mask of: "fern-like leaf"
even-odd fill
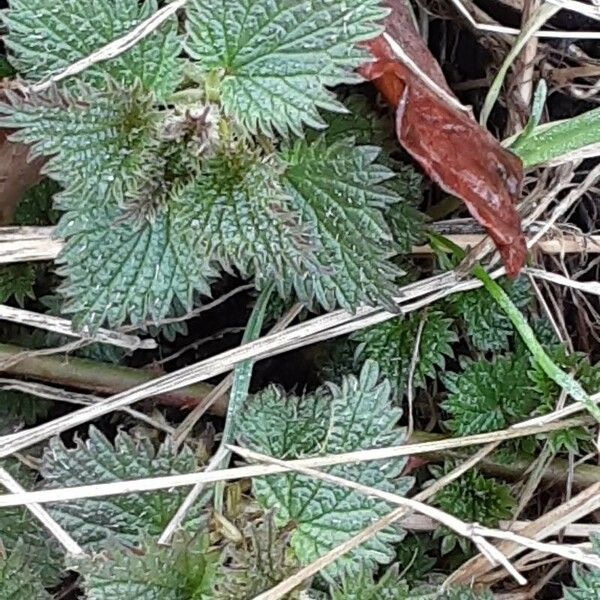
[[[87,600],[178,600],[209,600],[213,599],[212,590],[216,568],[216,556],[209,550],[207,540],[202,537],[191,539],[185,536],[177,536],[171,546],[162,546],[148,538],[140,549],[133,551],[128,549],[115,547],[93,557],[86,557],[75,561],[72,567],[82,575]]]
[[[576,565],[573,569],[573,575],[574,587],[564,587],[564,600],[597,600],[600,596],[600,569],[582,568]],[[600,536],[591,536],[593,549],[596,554],[600,555]]]
[[[190,472],[196,470],[196,462],[192,453],[185,449],[178,454],[168,440],[156,452],[148,439],[137,440],[122,432],[118,434],[113,445],[95,427],[90,427],[88,441],[78,442],[74,449],[67,449],[58,438],[52,439],[44,454],[42,472],[44,478],[43,487],[50,488],[73,486]],[[172,517],[188,492],[184,489],[146,494],[133,494],[61,503],[51,509],[52,516],[81,544],[90,548],[97,548],[106,540],[115,539],[129,545],[136,545],[141,531],[151,535],[159,535]],[[197,528],[200,518],[200,501],[188,517],[187,526]]]
[[[294,279],[296,291],[301,301],[310,305],[314,299],[327,310],[333,309],[337,303],[348,310],[355,310],[360,303],[380,304],[391,310],[397,310],[392,299],[395,289],[394,279],[403,273],[388,261],[393,240],[382,211],[399,199],[382,184],[394,175],[390,170],[374,161],[379,153],[378,149],[366,146],[356,147],[348,140],[327,145],[321,140],[311,144],[300,142],[289,148],[283,157],[288,166],[284,176],[301,223],[306,225],[317,246],[316,254],[322,270],[317,276],[309,274]]]
[[[482,475],[473,468],[459,479],[444,487],[434,498],[434,503],[443,510],[466,522],[476,522],[486,526],[497,526],[500,520],[510,518],[515,504],[514,500],[507,485],[498,482]],[[434,538],[442,538],[441,553],[446,554],[453,550],[457,542],[465,553],[469,551],[470,543],[466,538],[460,537],[443,526],[434,532]],[[432,472],[438,479],[451,468],[447,463],[444,468],[438,467],[431,467]]]
[[[35,424],[39,419],[45,417],[48,413],[52,405],[52,401],[16,391],[6,390],[0,391],[0,433],[3,435],[14,432],[19,426],[26,425],[30,426]],[[9,431],[12,427],[13,431]]]
[[[27,548],[20,544],[7,556],[0,558],[0,600],[51,600],[51,596],[46,591],[39,576],[32,572],[28,564],[28,553]]]
[[[459,373],[446,373],[444,381],[448,390],[448,396],[441,406],[452,416],[447,424],[455,435],[464,436],[502,429],[529,416],[539,401],[529,377],[529,358],[516,355],[498,355],[492,360],[483,359],[476,361],[463,359],[461,363],[463,370]]]
[[[349,0],[333,3],[323,0],[238,0],[234,2],[222,2],[218,0],[190,0],[187,10],[187,51],[203,70],[219,76],[220,98],[224,108],[251,132],[261,131],[271,134],[275,130],[285,135],[289,130],[301,135],[303,123],[321,129],[325,124],[317,108],[340,111],[345,109],[326,88],[344,83],[354,83],[360,80],[353,70],[367,59],[366,53],[355,46],[358,42],[375,37],[380,30],[377,24],[385,14],[378,0]]]
[[[306,398],[287,396],[272,386],[250,399],[240,417],[240,433],[243,443],[255,449],[277,457],[289,459],[301,456],[350,451],[362,448],[372,448],[402,443],[403,433],[394,427],[401,412],[391,406],[389,381],[379,382],[379,369],[375,362],[367,361],[358,378],[351,376],[344,378],[341,386],[330,384]],[[293,523],[296,527],[291,536],[291,545],[301,563],[310,562],[353,535],[391,508],[385,503],[305,476],[290,474],[257,479],[253,483],[256,498],[264,507],[275,508],[277,523],[282,526]],[[388,563],[395,557],[391,544],[403,538],[397,528],[388,528],[327,569],[325,574],[331,576],[346,571],[357,573],[363,568],[374,569],[378,563]],[[371,463],[337,466],[328,470],[336,475],[382,489],[405,493],[411,487],[411,480],[406,478],[397,479],[405,461],[393,460],[377,464]]]
[[[458,339],[452,327],[452,320],[447,318],[439,310],[428,313],[416,314],[391,320],[358,332],[351,338],[359,344],[356,350],[357,360],[371,359],[377,361],[383,373],[393,384],[399,395],[403,394],[406,389],[408,374],[413,355],[416,337],[421,320],[425,320],[422,331],[414,377],[414,386],[425,387],[427,378],[435,377],[437,371],[445,369],[446,358],[453,356],[452,344]]]
[[[136,0],[10,0],[10,8],[4,15],[3,20],[8,29],[8,35],[4,37],[4,41],[11,53],[10,60],[23,77],[33,80],[41,80],[56,74],[78,60],[88,56],[96,50],[127,33],[140,22],[157,10],[158,2],[154,0],[145,0],[142,4]],[[159,98],[164,98],[176,88],[182,78],[178,57],[181,45],[176,35],[176,19],[172,19],[156,32],[116,58],[93,65],[77,77],[100,88],[104,86],[106,75],[127,87],[140,80],[146,90],[154,92]]]
[[[4,303],[8,300],[13,297],[20,306],[23,306],[26,298],[30,298],[35,299],[33,288],[36,278],[36,271],[34,265],[27,263],[16,263],[14,264],[4,265],[0,266],[0,303]]]
[[[53,225],[58,221],[59,215],[58,211],[53,209],[53,197],[61,188],[53,181],[46,178],[40,183],[29,190],[22,196],[17,205],[13,217],[13,223],[16,225],[29,226],[38,225],[42,226]]]
[[[514,327],[504,312],[498,309],[498,305],[486,289],[481,289],[465,292],[452,296],[450,303],[451,312],[462,320],[469,338],[476,349],[483,351],[494,351],[507,350],[509,338],[514,332]],[[521,309],[525,308],[531,299],[530,289],[526,278],[522,277],[513,281],[503,281],[502,286],[516,306]]]
[[[384,574],[376,581],[375,581],[371,572],[367,569],[362,571],[354,577],[343,577],[341,583],[330,588],[331,600],[409,600],[414,597],[410,593],[409,587],[399,576],[399,569],[397,564],[386,570]]]

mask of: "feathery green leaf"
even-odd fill
[[[4,303],[12,297],[13,297],[22,308],[26,298],[30,298],[35,299],[33,288],[36,278],[36,271],[34,266],[29,263],[15,263],[0,266],[0,303]]]
[[[453,357],[452,345],[458,339],[452,327],[452,319],[448,319],[439,311],[412,314],[405,317],[399,317],[360,331],[353,335],[352,339],[359,343],[356,352],[357,360],[371,359],[377,361],[385,377],[390,380],[399,395],[403,395],[406,389],[409,370],[421,320],[424,319],[419,348],[419,353],[414,375],[414,386],[425,387],[427,378],[435,377],[437,371],[445,369],[446,357]]]
[[[0,600],[51,600],[51,596],[44,589],[42,582],[38,575],[32,572],[28,564],[29,551],[23,544],[19,544],[8,556],[0,557]]]
[[[600,569],[592,568],[582,568],[576,565],[573,569],[573,578],[575,587],[564,587],[564,600],[597,600],[600,596]],[[591,537],[593,549],[596,554],[600,555],[600,536],[595,535]]]
[[[474,361],[463,358],[462,365],[463,370],[459,373],[445,373],[444,382],[448,390],[448,397],[442,404],[442,408],[450,414],[450,419],[447,424],[455,435],[464,436],[502,429],[529,416],[536,407],[539,401],[529,377],[529,358],[518,355],[496,355],[492,360],[482,359]]]
[[[434,504],[447,512],[468,523],[475,522],[485,526],[497,526],[500,519],[510,519],[515,502],[507,485],[499,483],[494,479],[481,475],[476,469],[472,469],[460,478],[452,482],[435,495]],[[444,527],[434,531],[434,538],[442,537],[441,553],[445,554],[453,550],[457,542],[466,553],[470,546],[470,542]],[[436,478],[440,478],[452,466],[448,463],[443,467],[431,467],[432,472]]]
[[[470,340],[476,349],[483,351],[498,351],[507,349],[510,336],[514,334],[514,327],[509,319],[486,289],[483,288],[453,295],[450,300],[450,311],[463,321]],[[526,278],[522,277],[513,281],[505,280],[502,284],[503,288],[517,307],[522,309],[526,307],[531,299],[530,287]]]

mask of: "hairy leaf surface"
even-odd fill
[[[109,201],[122,201],[126,190],[139,184],[148,165],[152,165],[155,149],[154,138],[157,115],[153,110],[151,98],[140,90],[126,90],[110,86],[106,92],[97,92],[81,86],[78,97],[70,93],[63,94],[53,90],[48,94],[25,100],[15,94],[9,94],[10,104],[0,104],[0,126],[19,130],[11,136],[11,140],[32,145],[31,157],[44,156],[49,158],[43,171],[68,190],[60,195],[60,208],[78,208],[90,201],[97,206]]]
[[[330,383],[308,397],[285,396],[281,390],[270,387],[249,400],[240,418],[241,439],[250,447],[276,457],[289,459],[310,455],[341,452],[399,444],[403,439],[402,431],[394,427],[401,412],[391,406],[389,381],[379,382],[379,369],[375,362],[367,361],[358,377],[345,377],[340,387]],[[310,562],[353,535],[391,509],[387,503],[298,474],[288,474],[253,480],[256,497],[263,506],[276,509],[276,518],[279,525],[294,524],[297,528],[292,532],[291,545],[302,564]],[[328,471],[333,474],[382,489],[405,493],[411,486],[410,478],[398,478],[405,460],[335,466]],[[389,563],[395,556],[391,545],[403,537],[398,529],[388,528],[327,569],[325,574],[334,575],[347,570],[356,573],[363,568],[374,569],[378,563]]]
[[[290,273],[302,274],[317,270],[316,262],[312,252],[311,241],[305,226],[300,225],[288,192],[282,185],[276,164],[271,164],[267,161],[260,162],[251,157],[218,157],[207,166],[201,176],[177,193],[175,198],[180,228],[187,229],[186,238],[199,255],[212,257],[230,272],[234,266],[245,277],[254,275],[259,286],[274,280],[279,285],[281,293],[285,293],[286,275]]]
[[[439,311],[427,312],[396,318],[358,332],[351,338],[359,343],[355,353],[358,360],[367,358],[377,361],[385,375],[401,395],[405,392],[420,322],[424,320],[419,347],[419,352],[414,375],[414,386],[425,387],[427,378],[435,377],[438,370],[445,370],[446,358],[454,355],[451,345],[458,339],[452,327],[452,320],[444,317],[443,313]]]
[[[205,257],[187,244],[184,228],[170,209],[162,208],[153,221],[146,220],[136,223],[130,219],[120,220],[123,214],[115,207],[107,207],[76,213],[68,213],[63,217],[61,231],[67,242],[58,260],[61,264],[60,273],[67,276],[61,290],[68,298],[64,311],[73,314],[75,324],[95,328],[106,319],[111,326],[119,325],[127,319],[138,324],[147,318],[157,321],[167,316],[175,298],[187,308],[191,306],[193,291],[209,294],[208,277],[216,274]]]
[[[395,311],[393,296],[395,290],[394,279],[403,273],[385,258],[390,255],[393,244],[391,233],[383,217],[383,211],[399,199],[382,184],[394,175],[390,170],[374,161],[380,150],[367,146],[355,147],[347,139],[327,146],[322,140],[315,143],[298,142],[283,155],[288,165],[285,174],[289,190],[302,224],[307,226],[318,247],[317,258],[323,268],[317,276],[309,274],[294,280],[295,287],[301,301],[311,305],[314,300],[329,311],[337,304],[349,310],[355,310],[360,303],[380,304]]]
[[[463,371],[459,373],[447,373],[444,380],[449,393],[442,406],[451,416],[448,425],[454,434],[464,436],[507,428],[511,424],[527,417],[536,407],[538,399],[528,375],[529,359],[518,355],[498,355],[492,360],[482,359],[478,361],[462,360]]]
[[[509,338],[514,332],[514,327],[504,312],[500,311],[496,302],[486,290],[482,288],[481,289],[460,293],[450,297],[450,311],[462,320],[470,340],[478,350],[487,351],[499,351],[508,349]],[[517,307],[522,309],[528,305],[531,299],[530,287],[525,276],[513,281],[505,280],[502,284],[503,288]]]
[[[73,63],[89,55],[108,43],[123,36],[158,9],[157,0],[145,0],[142,4],[136,0],[10,0],[10,8],[4,15],[3,19],[9,33],[3,39],[11,53],[11,62],[24,77],[37,81],[54,75]],[[168,23],[126,52],[115,58],[97,63],[84,71],[78,78],[100,88],[104,87],[106,74],[127,87],[140,80],[146,90],[155,92],[162,99],[173,91],[181,80],[181,70],[178,59],[180,43],[177,37],[175,19],[171,19]]]
[[[196,471],[197,466],[193,454],[187,449],[177,453],[168,440],[156,452],[148,439],[137,440],[122,432],[118,434],[113,446],[102,433],[92,426],[89,430],[89,439],[84,442],[79,441],[75,448],[67,449],[58,438],[53,438],[45,452],[42,466],[43,488],[51,488],[92,484],[190,472]],[[60,503],[51,509],[51,515],[81,544],[87,548],[97,549],[108,540],[117,540],[133,546],[139,541],[140,532],[159,536],[187,494],[186,488],[141,494],[128,494]],[[198,527],[200,501],[188,516],[189,527]]]
[[[214,72],[219,76],[221,101],[227,112],[235,116],[250,132],[286,133],[290,130],[301,135],[303,123],[320,129],[325,125],[318,108],[338,111],[345,110],[326,87],[361,81],[353,70],[368,57],[364,51],[355,47],[356,43],[375,37],[381,29],[377,24],[386,14],[378,0],[346,0],[342,2],[331,2],[327,0],[240,0],[223,2],[219,0],[190,0],[187,10],[187,51],[206,72]]]
[[[72,566],[83,576],[83,586],[88,600],[210,600],[214,597],[211,593],[215,571],[215,555],[209,551],[207,540],[201,537],[193,539],[178,535],[170,546],[162,546],[147,538],[137,553],[124,548],[114,547],[102,554],[77,560]]]

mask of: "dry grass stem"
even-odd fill
[[[5,320],[53,332],[70,337],[80,338],[90,342],[100,342],[129,350],[146,349],[153,349],[157,347],[156,340],[149,338],[141,340],[138,336],[125,334],[101,328],[92,336],[73,331],[72,324],[70,320],[50,315],[37,313],[23,309],[0,304],[0,320]]]
[[[521,30],[515,28],[494,24],[483,23],[475,20],[471,14],[466,8],[462,0],[451,0],[453,5],[457,8],[458,12],[465,18],[474,29],[485,32],[517,36],[521,34]],[[574,39],[600,39],[600,32],[596,31],[564,30],[541,30],[532,34],[536,37],[543,38]],[[573,7],[560,4],[562,8],[573,10]],[[560,0],[549,0],[553,2],[560,2]],[[576,3],[578,8],[581,3]]]
[[[34,503],[27,506],[27,508],[40,522],[44,527],[63,547],[69,555],[83,555],[84,551],[77,543],[51,516],[41,505]],[[25,492],[24,488],[10,475],[10,473],[0,466],[0,484],[2,485],[13,494]]]
[[[476,523],[467,523],[441,510],[418,501],[401,496],[333,475],[309,467],[295,467],[293,471],[336,485],[355,490],[364,495],[371,497],[376,497],[393,504],[406,507],[429,517],[451,529],[460,535],[471,540],[493,565],[500,564],[522,585],[526,582],[510,564],[498,549],[492,548],[485,538],[508,540],[523,547],[558,556],[593,567],[600,568],[600,556],[582,551],[579,547],[566,544],[544,543],[512,531],[505,531],[498,529],[481,526]],[[286,463],[273,457],[242,448],[230,448],[244,458],[274,465],[281,465]]]
[[[0,378],[0,389],[18,391],[45,399],[85,406],[102,401],[103,398],[93,395],[74,392],[40,383],[9,379]],[[174,435],[175,429],[166,423],[151,417],[128,406],[121,410],[135,419],[147,424],[170,435]]]
[[[379,532],[405,517],[409,511],[406,507],[400,507],[393,510],[387,515],[383,517],[354,536],[311,563],[269,590],[253,600],[278,600],[305,581],[342,556],[360,545]],[[461,476],[494,449],[497,444],[490,444],[480,450],[472,457],[436,481],[430,486],[414,496],[414,500],[422,502],[432,497],[447,485]]]
[[[130,49],[157,29],[177,11],[184,6],[187,0],[174,0],[140,23],[124,36],[113,41],[87,56],[77,61],[55,75],[32,86],[30,91],[37,93],[45,91],[53,85],[82,72],[95,64],[115,58]]]
[[[64,242],[53,237],[55,227],[1,227],[0,232],[0,264],[7,264],[19,262],[46,260],[52,260],[56,258],[62,249]]]
[[[191,431],[194,425],[201,416],[216,400],[227,392],[233,383],[234,376],[231,372],[224,380],[219,383],[203,402],[196,406],[176,430],[174,437],[174,442],[178,447]],[[183,521],[186,515],[205,487],[203,483],[196,483],[190,491],[176,512],[163,531],[158,541],[161,544],[167,544]],[[281,331],[291,324],[303,309],[303,305],[296,303],[282,317],[271,330],[271,334]],[[204,472],[216,471],[221,463],[223,456],[223,452],[217,451],[211,459]]]
[[[534,428],[511,429],[461,438],[449,438],[445,440],[358,451],[290,461],[283,466],[269,466],[257,465],[226,469],[209,472],[205,470],[201,472],[140,479],[91,485],[51,489],[0,496],[0,507],[15,506],[34,502],[47,503],[149,491],[222,481],[271,475],[293,470],[297,467],[322,467],[375,460],[382,460],[464,447],[484,443],[486,452],[490,452],[502,441],[519,437],[544,433],[574,426],[581,425],[584,421],[578,419],[559,423],[550,423]],[[477,461],[484,457],[476,454],[463,464],[470,464],[475,457]]]
[[[343,311],[335,311],[300,324],[283,331],[269,334],[255,341],[232,349],[108,398],[92,406],[86,407],[52,421],[13,435],[0,437],[0,458],[37,443],[47,438],[154,395],[170,392],[230,371],[237,364],[245,360],[258,360],[361,329],[375,323],[388,320],[398,315],[377,308],[361,307],[353,314]],[[403,294],[398,299],[400,312],[405,313],[416,310],[438,299],[459,291],[481,287],[481,281],[473,279],[455,284],[454,272],[447,272],[406,286],[399,291]],[[500,269],[489,275],[494,278],[499,277],[504,271]],[[402,304],[412,298],[423,298],[417,302]]]
[[[535,268],[528,267],[525,271],[534,278],[541,279],[566,287],[582,291],[583,292],[595,295],[600,295],[600,282],[590,281],[580,281],[555,273]]]
[[[52,238],[54,229],[50,227],[2,227],[0,231],[0,264],[6,264],[42,260],[53,260],[58,256],[64,244],[63,240]],[[536,241],[535,248],[545,254],[558,254],[581,253],[586,252],[592,254],[600,253],[600,235],[566,234],[558,238],[548,233],[544,238]],[[450,234],[446,236],[463,249],[471,248],[479,244],[487,235],[480,233]],[[160,323],[165,324],[184,321],[195,316],[208,309],[211,303],[194,310],[183,316],[166,319]],[[430,255],[433,251],[428,244],[412,246],[411,253]],[[240,286],[245,289],[254,289],[253,285]],[[28,234],[22,233],[24,229],[31,230]]]
[[[550,511],[531,523],[520,531],[521,535],[538,540],[547,538],[558,533],[566,526],[583,518],[600,507],[600,481],[575,496],[570,500]],[[490,570],[487,562],[482,556],[476,556],[465,563],[446,580],[446,585],[458,585],[477,580]],[[509,559],[520,551],[520,547],[512,541],[506,541],[499,544],[499,548]]]
[[[511,540],[524,542],[522,536],[509,532],[502,532],[482,527],[472,523],[467,523],[441,510],[414,499],[401,496],[307,467],[297,467],[292,470],[308,476],[339,486],[355,490],[369,497],[376,497],[395,505],[426,515],[454,531],[460,536],[470,539],[481,552],[485,554],[493,565],[502,564],[521,585],[527,582],[512,566],[507,559],[487,541],[486,536],[501,536],[506,533],[511,535]],[[285,462],[275,458],[246,449],[235,447],[230,448],[244,458],[270,464],[282,466]],[[589,564],[600,567],[600,557],[594,556],[590,558],[581,554],[576,554],[569,547],[569,556],[578,556],[584,562],[589,559]]]

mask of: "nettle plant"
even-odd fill
[[[179,12],[123,53],[92,64],[72,78],[60,79],[55,75],[133,29],[160,8],[155,0],[12,0],[3,17],[7,54],[21,81],[7,92],[0,108],[0,126],[14,130],[12,140],[30,145],[32,156],[44,156],[47,181],[21,201],[14,219],[19,224],[49,224],[58,218],[56,233],[66,241],[59,260],[60,294],[45,300],[50,313],[71,316],[75,327],[92,332],[101,326],[158,324],[171,314],[182,315],[211,292],[211,286],[224,272],[253,280],[258,290],[276,288],[285,302],[297,299],[312,310],[355,309],[364,303],[395,310],[394,296],[400,284],[418,274],[405,252],[424,235],[419,174],[393,157],[393,122],[350,88],[361,81],[354,69],[369,59],[360,43],[379,35],[386,12],[378,0],[189,0]],[[0,510],[0,591],[19,597],[45,598],[67,568],[77,571],[88,598],[250,599],[354,535],[391,509],[387,503],[294,473],[253,480],[251,503],[260,515],[229,514],[243,541],[222,535],[206,519],[207,494],[203,495],[169,547],[156,542],[185,497],[185,491],[73,501],[49,508],[52,516],[87,553],[65,564],[61,549],[23,507]],[[559,387],[531,361],[508,319],[485,289],[456,295],[418,313],[366,329],[337,344],[325,385],[302,397],[271,386],[244,399],[243,409],[236,416],[237,442],[263,453],[286,459],[402,444],[406,433],[398,426],[411,370],[413,391],[419,393],[443,386],[441,420],[446,431],[459,436],[499,429],[552,408]],[[121,430],[113,441],[93,425],[71,448],[55,437],[41,452],[39,472],[11,460],[4,465],[25,487],[54,488],[188,472],[198,467],[195,453],[166,439],[159,445]],[[392,525],[323,571],[319,578],[291,597],[349,599],[416,597],[409,589],[430,574],[433,559],[422,548],[440,545],[442,553],[473,550],[444,529],[423,544]],[[494,524],[512,515],[511,489],[473,470],[433,499],[436,504],[464,519]],[[335,466],[332,473],[397,494],[409,492],[415,481],[403,475],[405,459]],[[548,441],[556,451],[585,455],[586,431],[579,428],[505,447],[505,459],[519,453],[532,457]],[[541,327],[537,334],[557,364],[575,374],[589,392],[600,386],[600,371],[580,355],[570,355]],[[38,399],[16,396],[0,406],[1,434],[47,417]],[[37,275],[32,265],[0,269],[0,298],[27,304]],[[536,316],[528,284],[519,280],[501,283],[514,305],[529,317]],[[469,590],[448,591],[446,598],[476,598]],[[595,586],[595,572],[576,571],[580,580]],[[438,478],[453,465],[449,463],[429,473]],[[123,356],[103,354],[102,360],[118,362]],[[46,336],[44,345],[57,345],[57,339]],[[214,552],[215,535],[224,552]]]
[[[62,186],[54,205],[63,212],[56,233],[67,241],[59,259],[65,311],[78,328],[162,320],[177,305],[190,308],[197,294],[208,295],[212,283],[224,270],[253,278],[258,289],[273,281],[283,297],[295,295],[309,307],[355,309],[361,302],[394,308],[392,299],[400,269],[389,259],[407,239],[394,240],[389,220],[414,236],[420,219],[400,207],[400,218],[389,215],[403,199],[397,173],[377,160],[381,150],[358,139],[364,131],[327,124],[350,111],[330,88],[361,81],[354,69],[369,58],[359,43],[378,35],[386,11],[377,0],[268,2],[252,0],[229,2],[189,0],[180,22],[174,17],[122,55],[95,64],[75,77],[48,86],[46,91],[7,92],[0,125],[18,130],[11,139],[32,145],[32,155],[48,157],[44,172]],[[14,0],[4,16],[10,60],[25,82],[43,81],[132,29],[159,8],[155,1],[118,0],[114,2]]]

